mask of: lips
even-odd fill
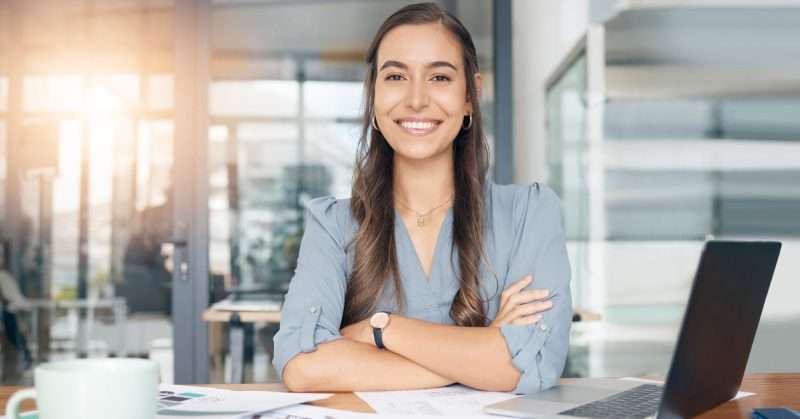
[[[441,121],[432,119],[402,119],[395,121],[397,124],[407,132],[416,135],[425,135],[435,130],[441,123]]]

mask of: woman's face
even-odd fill
[[[375,84],[374,108],[378,127],[398,157],[419,160],[429,159],[450,150],[453,141],[460,130],[465,116],[472,113],[472,105],[467,98],[466,76],[462,56],[462,49],[455,36],[439,23],[398,26],[386,34],[378,49],[377,60],[377,76]],[[475,74],[476,87],[480,90],[480,74]]]

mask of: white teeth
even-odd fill
[[[426,130],[434,127],[437,123],[429,122],[420,122],[402,121],[401,126],[407,129]]]

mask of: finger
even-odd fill
[[[492,322],[492,324],[498,327],[507,323],[508,323],[507,316],[507,314],[503,315],[498,314]]]
[[[533,282],[533,278],[532,275],[528,275],[515,282],[505,290],[508,291],[512,294],[516,293],[522,290]]]
[[[513,284],[503,291],[501,295],[501,307],[507,304],[509,298],[523,289],[533,281],[533,277],[531,275],[527,275]]]
[[[533,281],[533,277],[530,275],[528,275],[515,282],[510,286],[504,290],[503,294],[506,298],[522,290]]]
[[[512,309],[517,306],[522,304],[526,304],[537,301],[546,301],[550,295],[548,290],[527,290],[515,294],[508,298],[507,304],[511,310]]]
[[[533,290],[528,290],[522,291],[509,297],[507,304],[513,307],[517,305],[528,303],[539,300],[544,300],[550,296],[549,290],[543,289],[535,289]]]
[[[550,296],[549,290],[543,289],[534,289],[530,290],[522,290],[507,297],[505,304],[501,306],[499,312],[506,314],[513,310],[516,306],[538,300],[544,300]]]
[[[543,312],[548,310],[552,308],[553,304],[549,301],[542,302],[537,302],[519,305],[512,311],[509,317],[513,319],[530,315]]]
[[[496,317],[497,318],[501,318],[506,316],[513,308],[513,306],[509,306],[506,301],[505,305],[501,303],[500,309],[499,307]]]
[[[542,318],[542,315],[538,314],[535,315],[518,318],[511,322],[511,324],[518,325],[525,325],[538,323]]]
[[[500,325],[509,324],[513,319],[512,314],[510,309],[506,313],[502,314],[498,314],[495,318],[494,323],[498,323]]]
[[[504,304],[502,304],[498,311],[497,317],[506,316],[516,307],[516,304],[512,304],[510,298],[506,300]]]

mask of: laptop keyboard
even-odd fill
[[[559,413],[561,415],[567,415],[579,417],[594,418],[645,418],[655,416],[659,405],[663,389],[662,385],[644,384],[620,393],[615,394],[607,398],[591,402]]]

